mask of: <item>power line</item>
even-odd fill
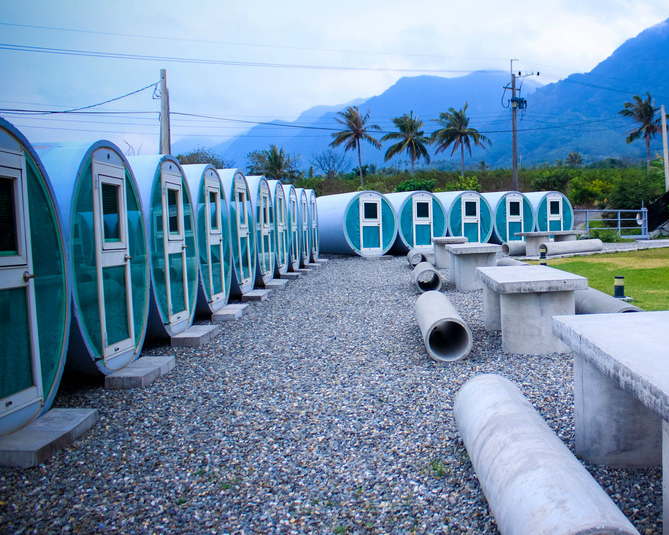
[[[40,53],[60,55],[143,61],[212,65],[223,66],[297,69],[304,70],[324,70],[366,72],[389,72],[416,73],[469,74],[475,71],[469,70],[429,69],[341,66],[327,65],[290,64],[207,59],[199,58],[183,58],[164,56],[157,56],[81,50],[31,46],[0,43],[0,50]],[[475,72],[498,72],[492,71],[480,70]]]

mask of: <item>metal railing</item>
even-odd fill
[[[589,235],[591,229],[616,230],[619,236],[624,238],[641,239],[650,239],[648,232],[648,217],[646,207],[636,210],[622,210],[574,209],[574,228],[584,228]],[[603,225],[592,226],[592,222],[603,222]]]

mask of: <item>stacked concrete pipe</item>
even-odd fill
[[[603,247],[603,242],[599,239],[585,239],[581,240],[577,240],[554,242],[549,241],[542,243],[546,248],[546,255],[551,256],[565,254],[592,252],[601,251]]]
[[[421,293],[434,290],[439,291],[441,288],[442,283],[441,276],[430,262],[423,261],[416,265],[414,269],[414,283]]]
[[[618,299],[593,288],[589,288],[575,292],[575,314],[582,314],[617,313],[642,312],[643,310],[621,299]]]
[[[494,375],[480,375],[467,382],[457,394],[454,407],[454,416],[473,466],[502,535],[533,535],[639,534],[636,530],[596,481],[549,427],[519,390],[507,379]]]
[[[467,358],[473,346],[471,331],[459,315],[446,296],[438,291],[429,291],[420,295],[416,303],[416,316],[428,354],[434,360],[438,362],[455,362]]]

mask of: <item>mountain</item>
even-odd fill
[[[586,163],[610,157],[615,158],[646,159],[645,142],[624,143],[627,134],[636,124],[617,113],[636,94],[650,93],[657,105],[669,101],[669,19],[642,32],[623,44],[589,73],[574,74],[565,79],[543,86],[539,82],[542,76],[522,78],[522,97],[527,98],[527,109],[518,115],[518,141],[520,164],[526,166],[550,164],[574,151],[582,152]],[[475,147],[467,164],[474,165],[483,160],[491,167],[511,167],[511,113],[507,107],[511,94],[503,89],[511,82],[509,72],[481,71],[457,78],[428,76],[404,77],[379,95],[355,102],[363,113],[370,112],[370,124],[379,124],[383,131],[376,138],[395,129],[391,119],[412,111],[424,121],[427,136],[437,127],[432,120],[451,107],[459,110],[467,101],[471,126],[490,138],[493,145],[486,150]],[[299,154],[302,169],[308,168],[312,158],[328,149],[332,133],[341,129],[334,116],[349,104],[337,106],[317,106],[306,111],[293,122],[274,122],[253,127],[245,134],[214,147],[225,159],[234,160],[238,166],[245,167],[247,153],[276,144],[290,154]],[[383,159],[387,145],[380,151],[367,144],[362,144],[363,162],[381,166],[394,164],[408,166],[408,158],[396,158],[386,163]],[[433,156],[433,165],[458,166],[460,158],[447,153]],[[661,151],[661,135],[651,145],[652,155]],[[357,166],[356,155],[349,151],[349,160]]]

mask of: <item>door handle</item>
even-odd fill
[[[127,261],[132,259],[132,255],[125,254],[124,257],[124,261]]]
[[[36,277],[36,274],[32,273],[34,274],[29,273],[29,271],[24,271],[23,276],[23,278],[24,282],[28,282],[31,278],[32,279]]]

